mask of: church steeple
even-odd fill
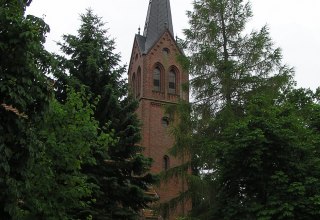
[[[167,114],[164,106],[177,104],[181,100],[189,101],[188,92],[182,89],[182,85],[188,83],[188,76],[176,58],[184,53],[179,47],[174,36],[170,4],[170,0],[149,0],[149,6],[147,14],[145,26],[143,32],[135,35],[128,73],[128,80],[133,97],[138,101],[139,106],[136,112],[142,123],[142,127],[141,131],[142,137],[140,144],[144,147],[144,155],[153,159],[153,163],[150,172],[158,174],[165,171],[171,167],[177,167],[186,162],[186,157],[174,157],[169,154],[170,150],[175,143],[174,136],[171,135],[168,125],[174,123],[174,118]],[[187,189],[186,181],[182,178],[175,177],[165,182],[161,182],[160,186],[153,186],[152,188],[159,197],[159,204],[166,203],[179,196],[179,192],[185,192]],[[178,216],[182,216],[190,210],[191,205],[190,201],[186,200],[183,203],[178,205],[175,210],[169,210],[161,219],[176,220]],[[154,211],[146,209],[142,211],[145,219],[160,219]]]
[[[152,46],[161,36],[167,29],[173,37],[174,36],[171,12],[170,4],[170,0],[150,0],[144,30],[143,36],[145,37],[145,50],[148,51]]]

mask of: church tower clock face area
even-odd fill
[[[175,123],[174,119],[165,114],[165,106],[169,104],[175,104],[181,99],[186,100],[190,99],[188,93],[182,90],[182,84],[188,83],[188,74],[184,72],[176,58],[184,52],[178,46],[174,36],[170,4],[170,0],[150,0],[144,29],[142,34],[139,33],[135,35],[129,67],[128,74],[129,85],[132,93],[139,103],[137,114],[142,123],[142,140],[140,144],[144,147],[144,155],[150,157],[154,160],[151,170],[152,173],[159,173],[165,171],[184,162],[170,155],[168,150],[174,145],[174,138],[169,132],[171,123]],[[186,184],[181,179],[173,179],[166,183],[161,183],[160,187],[153,187],[160,199],[160,203],[168,201],[177,196],[186,189]],[[163,216],[164,219],[174,219],[178,216],[186,213],[188,209],[189,204],[184,204],[177,208],[177,210],[170,212],[167,216]]]

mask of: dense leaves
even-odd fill
[[[141,154],[139,122],[135,113],[138,103],[127,94],[127,86],[122,77],[126,68],[120,65],[120,56],[114,53],[115,45],[108,35],[101,20],[89,10],[81,18],[82,23],[77,35],[66,35],[60,46],[65,56],[53,56],[44,50],[45,35],[50,29],[41,19],[24,13],[31,1],[15,0],[0,0],[0,7],[0,219],[137,219],[140,210],[153,200],[143,192],[156,178],[148,172],[152,161]],[[292,88],[292,69],[282,64],[280,49],[274,47],[266,27],[246,34],[245,24],[252,15],[250,5],[242,0],[196,0],[194,4],[194,11],[188,13],[190,20],[190,29],[186,31],[186,42],[182,43],[190,56],[181,59],[192,75],[190,86],[195,96],[192,104],[184,102],[167,110],[179,118],[179,123],[172,129],[177,141],[171,153],[190,162],[169,171],[166,176],[179,174],[188,178],[189,191],[182,194],[176,201],[191,197],[194,201],[191,216],[200,219],[303,219],[308,220],[320,218],[320,150],[320,118],[319,91]],[[192,175],[188,177],[190,165],[192,169]],[[50,79],[52,72],[55,80]]]
[[[43,47],[46,32],[50,29],[41,19],[31,16],[24,17],[25,1],[1,1],[0,10],[0,103],[0,187],[0,214],[1,218],[10,219],[10,216],[19,216],[21,205],[22,203],[21,198],[26,186],[27,161],[32,157],[31,153],[33,150],[31,144],[32,140],[28,137],[32,131],[32,123],[43,115],[48,104],[50,94],[49,84],[45,76],[47,68],[47,53]]]
[[[84,168],[84,172],[88,175],[91,181],[99,187],[93,193],[93,197],[96,202],[92,204],[91,208],[82,211],[90,213],[97,219],[136,219],[141,208],[146,207],[151,200],[144,192],[150,184],[154,182],[154,177],[147,173],[151,165],[151,160],[141,155],[142,148],[137,145],[140,139],[140,133],[139,122],[135,113],[137,106],[137,102],[127,95],[127,86],[122,78],[126,67],[119,65],[120,56],[113,52],[115,47],[114,42],[108,36],[101,19],[88,10],[85,14],[81,15],[81,19],[82,23],[77,36],[71,35],[64,36],[64,42],[60,44],[62,50],[69,58],[61,59],[61,64],[70,75],[69,81],[69,85],[78,88],[84,85],[88,93],[92,95],[92,100],[99,98],[94,112],[95,118],[99,123],[100,128],[103,130],[113,129],[118,142],[113,146],[108,149],[109,159],[102,155],[94,155],[97,162],[95,165],[89,165]],[[63,93],[64,89],[59,89],[59,94]],[[62,81],[59,85],[64,85]]]
[[[177,114],[184,119],[173,130],[176,137],[176,144],[171,151],[177,155],[190,152],[193,175],[189,179],[189,194],[193,199],[193,208],[191,216],[201,219],[319,219],[318,204],[319,193],[318,188],[320,166],[319,165],[319,138],[318,125],[319,107],[317,95],[307,90],[293,90],[292,69],[282,64],[281,49],[275,48],[269,35],[267,26],[248,34],[246,24],[252,15],[250,3],[242,0],[194,0],[194,11],[188,12],[190,28],[185,31],[186,37],[185,47],[190,56],[181,60],[192,76],[190,87],[194,95],[194,102],[187,108],[185,103],[177,110]]]
[[[245,31],[245,25],[252,15],[250,4],[240,0],[202,0],[194,2],[194,11],[188,12],[190,27],[191,28],[185,31],[186,37],[186,49],[190,52],[189,63],[187,63],[189,73],[194,77],[191,81],[191,89],[195,95],[195,99],[201,108],[208,106],[213,114],[226,107],[230,114],[241,114],[241,109],[251,95],[259,92],[263,93],[266,92],[270,93],[277,92],[279,88],[286,85],[287,81],[291,76],[292,70],[281,63],[281,54],[279,48],[274,48],[266,26],[257,31],[253,31],[247,35]]]
[[[247,105],[245,117],[231,124],[221,134],[215,144],[216,145],[214,155],[217,159],[212,165],[212,174],[217,179],[209,181],[214,185],[218,184],[219,188],[216,192],[214,204],[217,206],[211,212],[212,218],[225,219],[312,219],[319,218],[318,205],[319,192],[318,188],[320,162],[318,154],[319,150],[316,144],[317,138],[313,131],[306,127],[303,120],[295,115],[295,109],[288,105],[278,106],[262,97],[253,100]]]
[[[25,17],[25,9],[32,1],[1,1],[0,14],[0,106],[0,218],[9,219],[136,219],[141,208],[146,207],[148,202],[152,200],[143,192],[155,179],[152,175],[147,173],[151,164],[151,160],[141,155],[142,148],[136,145],[140,138],[139,122],[135,114],[137,103],[127,95],[127,88],[122,76],[126,68],[119,65],[120,56],[114,53],[114,40],[109,40],[100,19],[89,11],[81,17],[83,23],[79,31],[79,36],[65,36],[65,43],[60,45],[68,58],[53,56],[44,50],[45,35],[50,29],[42,19],[29,15]],[[55,78],[50,80],[53,73]]]
[[[72,210],[88,207],[91,203],[87,204],[81,201],[82,198],[90,197],[93,190],[96,186],[89,182],[87,177],[82,171],[83,164],[96,164],[94,153],[107,154],[107,150],[114,142],[111,135],[99,132],[98,127],[98,122],[93,119],[93,107],[88,103],[84,92],[78,93],[70,90],[66,103],[62,104],[55,100],[51,101],[49,109],[42,122],[38,124],[36,129],[37,137],[36,148],[38,152],[34,152],[36,156],[29,163],[29,173],[28,177],[31,185],[29,193],[24,200],[29,219],[73,219],[72,214]]]

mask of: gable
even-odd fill
[[[157,41],[151,46],[150,47],[148,51],[145,51],[145,54],[147,54],[151,53],[161,47],[162,48],[167,48],[171,51],[177,54],[184,54],[182,50],[182,49],[179,48],[174,38],[169,31],[165,31]]]
[[[128,70],[128,74],[129,74],[132,68],[132,65],[138,60],[136,59],[140,57],[144,54],[143,50],[144,48],[144,44],[143,37],[141,35],[136,35],[134,39],[134,41],[131,54],[129,66]]]

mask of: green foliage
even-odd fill
[[[220,139],[216,142],[215,153],[216,162],[212,163],[213,171],[208,175],[216,177],[209,182],[219,187],[214,196],[215,204],[211,214],[212,218],[225,219],[319,219],[317,199],[320,193],[318,189],[320,161],[318,153],[319,149],[314,144],[317,139],[314,133],[306,127],[303,120],[296,116],[295,109],[287,106],[278,106],[262,97],[251,101],[246,107],[246,116],[231,124],[219,135]]]
[[[45,76],[48,65],[48,55],[43,46],[45,39],[45,34],[49,31],[49,27],[40,19],[33,16],[24,16],[25,5],[32,1],[1,1],[0,5],[0,104],[0,200],[0,214],[1,218],[8,219],[13,218],[18,220],[22,204],[21,200],[22,194],[26,187],[25,183],[27,170],[26,169],[28,160],[32,157],[31,153],[33,150],[29,138],[33,125],[31,124],[44,114],[51,93]]]
[[[234,114],[241,114],[242,107],[251,96],[260,93],[271,93],[278,92],[279,88],[284,89],[288,86],[288,81],[291,77],[292,70],[281,63],[282,56],[279,48],[274,49],[267,27],[263,27],[258,31],[253,31],[249,34],[245,34],[245,25],[252,15],[250,4],[246,3],[242,0],[201,0],[194,2],[194,11],[188,12],[190,27],[191,28],[185,31],[186,37],[186,47],[190,54],[188,65],[189,69],[189,73],[193,76],[191,82],[191,90],[195,96],[195,100],[200,108],[210,108],[210,113],[215,114],[222,109],[225,109],[226,119],[232,119]]]
[[[286,103],[286,104],[290,104],[292,107],[296,109],[296,113],[298,117],[302,117],[308,125],[311,128],[318,132],[320,131],[320,120],[319,122],[320,116],[320,110],[319,106],[320,100],[319,93],[319,89],[315,92],[312,91],[308,89],[304,89],[300,88],[301,89],[296,89],[289,92],[285,94],[282,101]]]
[[[82,172],[82,167],[86,164],[96,164],[94,153],[99,152],[106,154],[108,147],[115,143],[111,135],[98,131],[98,122],[93,119],[93,106],[89,104],[83,92],[77,93],[70,91],[65,104],[61,104],[55,100],[51,101],[49,111],[37,127],[37,140],[33,160],[29,162],[29,173],[28,177],[31,187],[25,199],[25,205],[29,213],[28,217],[31,219],[73,219],[71,214],[72,210],[88,207],[90,205],[80,201],[86,197],[90,197],[94,188],[97,187],[88,181],[88,177]]]
[[[189,105],[183,104],[176,109],[177,115],[183,119],[173,130],[176,140],[172,153],[177,155],[188,151],[191,155],[192,175],[188,177],[189,189],[188,193],[193,199],[192,218],[205,219],[318,219],[319,175],[319,111],[318,94],[307,90],[293,90],[292,69],[282,64],[281,50],[273,46],[267,27],[246,34],[245,25],[252,15],[250,4],[242,0],[194,0],[194,12],[188,12],[190,28],[185,31],[186,37],[185,47],[190,53],[188,59],[181,59],[183,66],[188,68],[191,75],[190,88],[195,96],[194,102]],[[186,173],[180,169],[174,173]]]
[[[60,57],[61,65],[61,69],[70,74],[70,77],[58,75],[58,95],[64,102],[65,92],[64,86],[69,85],[76,89],[85,86],[86,90],[92,97],[90,104],[99,97],[94,114],[95,119],[99,122],[99,126],[101,130],[114,129],[115,135],[118,141],[114,146],[109,147],[108,152],[108,156],[100,154],[95,154],[96,164],[89,164],[85,166],[83,170],[88,176],[90,181],[99,187],[94,189],[92,197],[87,199],[96,201],[89,208],[80,210],[74,215],[86,213],[90,213],[94,218],[101,219],[136,219],[141,208],[145,207],[152,199],[145,195],[144,190],[156,180],[153,176],[147,173],[151,165],[151,159],[141,156],[142,148],[136,145],[140,139],[140,125],[135,112],[137,106],[137,102],[127,95],[127,86],[122,78],[126,67],[119,65],[120,56],[112,51],[115,49],[114,41],[109,39],[101,19],[88,10],[85,14],[81,15],[81,19],[82,23],[77,36],[71,35],[64,36],[64,42],[60,44],[62,50],[69,58]]]

